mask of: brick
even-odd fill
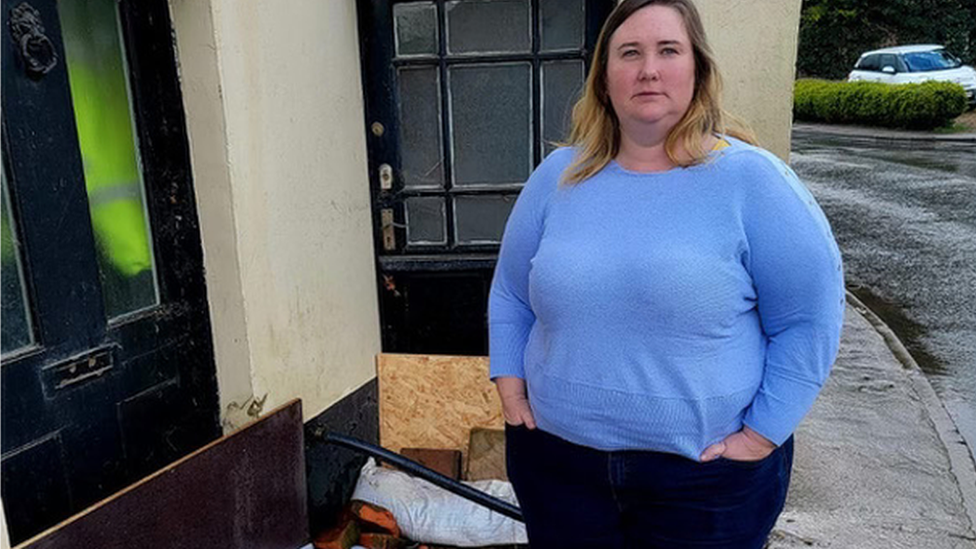
[[[342,513],[336,526],[320,534],[314,538],[313,544],[316,549],[349,549],[356,545],[360,538],[360,529],[356,518],[347,507]]]
[[[377,533],[388,534],[394,537],[400,537],[401,531],[392,513],[383,507],[362,501],[355,500],[350,503],[350,511],[356,518],[360,526],[361,532]]]
[[[421,464],[428,468],[438,472],[455,480],[460,480],[461,470],[461,454],[460,450],[444,449],[410,448],[404,448],[400,453],[405,457]]]

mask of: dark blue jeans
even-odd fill
[[[790,478],[793,453],[792,437],[765,459],[755,462],[740,462],[722,458],[708,463],[699,463],[677,455],[645,451],[602,451],[574,444],[538,429],[506,426],[506,454],[508,475],[513,485],[526,521],[531,549],[568,548],[606,549],[657,548],[761,549],[783,507]]]

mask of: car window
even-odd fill
[[[897,70],[897,65],[896,56],[892,54],[884,54],[880,56],[880,69],[884,69],[886,67],[891,67]]]
[[[895,67],[898,72],[909,72],[908,66],[907,66],[902,55],[896,55],[896,63]]]
[[[879,64],[880,56],[878,55],[869,55],[862,58],[857,65],[856,69],[860,70],[871,71],[877,71],[881,68]]]
[[[906,53],[904,59],[908,67],[911,72],[919,72],[950,69],[959,67],[961,64],[960,60],[943,49],[930,51]]]

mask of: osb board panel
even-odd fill
[[[193,548],[210,547],[233,548],[293,549],[309,541],[301,401],[296,399],[244,428],[215,441],[21,545],[16,549],[52,549],[83,548],[118,549],[138,547],[153,548]]]
[[[475,427],[502,429],[504,424],[501,408],[494,385],[488,378],[488,358],[464,356],[381,354],[377,358],[377,370],[379,389],[380,442],[382,446],[398,453],[403,447],[426,448],[459,449],[466,455],[470,432]]]

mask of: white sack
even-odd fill
[[[524,524],[449,492],[426,481],[395,470],[379,467],[371,457],[361,470],[352,498],[380,506],[392,512],[404,536],[416,542],[431,543],[467,547],[528,543]],[[518,505],[511,483],[499,480],[485,480],[463,483],[514,505]]]

